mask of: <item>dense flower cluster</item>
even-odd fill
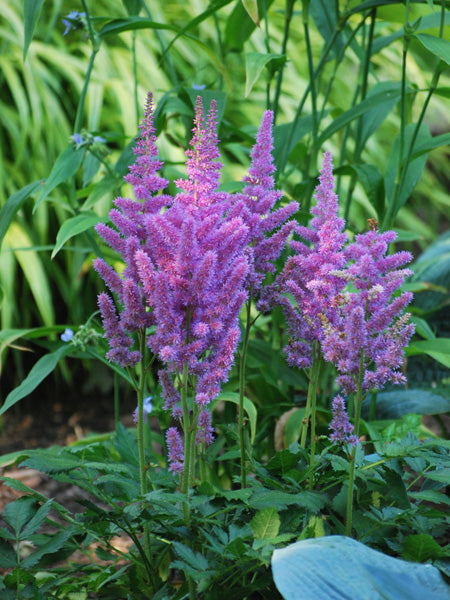
[[[334,191],[331,153],[325,152],[323,167],[319,179],[320,183],[315,192],[316,204],[311,210],[314,217],[311,221],[309,227],[297,226],[296,231],[307,243],[295,240],[290,242],[295,254],[288,259],[282,274],[285,297],[281,299],[286,315],[290,339],[286,349],[288,363],[301,368],[310,367],[312,359],[312,342],[321,338],[322,328],[320,318],[323,314],[332,324],[335,320],[332,300],[346,285],[345,280],[335,274],[336,270],[343,269],[347,261],[343,249],[347,237],[344,231],[344,220],[338,217],[338,199]]]
[[[247,280],[253,296],[259,299],[259,306],[263,311],[268,309],[274,286],[262,287],[266,274],[275,272],[275,262],[279,257],[286,244],[288,238],[297,224],[295,220],[288,220],[299,209],[299,204],[295,201],[275,209],[276,204],[282,196],[282,192],[274,188],[274,177],[275,167],[272,154],[273,146],[272,126],[273,122],[273,112],[268,110],[263,115],[254,146],[251,153],[251,163],[248,174],[243,180],[245,185],[241,193],[235,195],[235,209],[242,217],[249,230],[249,243],[253,253],[253,259]]]
[[[358,438],[353,434],[354,428],[350,421],[347,413],[344,399],[339,394],[332,400],[332,411],[333,417],[329,427],[331,431],[330,440],[336,443],[345,443],[354,446],[358,445]]]
[[[281,300],[285,308],[290,338],[286,350],[288,362],[301,368],[311,366],[313,341],[317,342],[325,360],[334,363],[339,373],[337,381],[345,393],[355,393],[360,382],[362,392],[381,389],[388,383],[397,384],[405,381],[401,370],[404,354],[403,350],[414,331],[414,327],[409,321],[410,314],[401,314],[413,296],[408,291],[398,294],[398,290],[411,271],[401,268],[413,258],[407,251],[387,255],[389,244],[396,239],[395,231],[379,232],[376,224],[371,220],[369,231],[359,235],[350,243],[344,230],[344,221],[338,217],[338,199],[334,191],[331,154],[326,151],[316,193],[316,204],[312,211],[314,216],[309,227],[298,227],[297,231],[308,244],[294,240],[291,244],[296,254],[288,259],[283,272],[283,288],[284,296]],[[335,408],[339,413],[336,423],[342,423],[343,413],[339,401]]]

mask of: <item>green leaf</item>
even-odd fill
[[[97,214],[91,211],[85,211],[65,221],[59,230],[57,235],[55,247],[52,253],[51,258],[53,259],[66,242],[73,237],[91,228],[102,220]]]
[[[62,549],[65,545],[68,539],[77,533],[78,527],[73,525],[71,526],[65,526],[65,528],[57,533],[52,535],[49,541],[40,547],[34,552],[25,558],[21,563],[24,568],[28,569],[38,563],[44,555],[54,554]]]
[[[6,504],[2,517],[5,522],[11,527],[16,535],[16,538],[19,539],[20,532],[24,526],[33,516],[37,511],[38,504],[34,498],[24,496],[14,501]]]
[[[38,21],[44,0],[24,0],[23,4],[24,20],[24,36],[23,59],[25,61],[29,46],[33,37],[36,25]]]
[[[30,394],[55,368],[59,361],[71,351],[70,346],[64,346],[53,352],[45,355],[38,360],[29,373],[19,386],[9,393],[3,405],[0,409],[0,416],[12,406],[22,399]]]
[[[227,50],[242,52],[245,41],[249,39],[256,27],[255,23],[252,19],[241,1],[237,1],[233,10],[226,20],[225,39],[225,43]],[[257,0],[257,11],[258,15],[263,15],[265,10],[268,11],[273,1],[274,0],[267,0],[263,4],[263,0]]]
[[[448,302],[448,292],[450,288],[450,230],[443,234],[425,250],[412,266],[414,273],[412,278],[412,282],[423,282],[426,284],[425,291],[418,293],[415,298],[415,305],[424,311],[430,311],[437,310]],[[433,289],[432,286],[440,286],[441,289]]]
[[[136,467],[139,465],[138,449],[136,437],[130,432],[119,422],[116,431],[116,437],[114,442],[114,446],[125,462]]]
[[[434,149],[442,146],[446,146],[450,144],[450,133],[445,133],[447,134],[438,135],[426,140],[420,144],[417,144],[413,153],[411,159],[414,159]]]
[[[299,119],[298,120],[293,130],[293,122],[273,127],[274,145],[274,153],[273,151],[274,161],[278,171],[282,165],[286,161],[294,147],[300,142],[305,135],[311,131],[312,123],[312,119],[311,115],[308,115]]]
[[[98,34],[101,39],[109,35],[118,34],[127,31],[142,29],[157,29],[179,31],[179,28],[172,25],[156,22],[146,17],[130,16],[132,17],[111,20],[102,27]]]
[[[397,103],[401,94],[400,89],[393,89],[390,91],[384,91],[367,97],[360,103],[338,116],[322,133],[317,142],[319,147],[323,145],[325,141],[338,131],[360,116],[377,107],[388,104],[391,105]],[[406,93],[411,93],[413,90],[406,90]]]
[[[1,249],[2,242],[8,228],[13,218],[24,202],[29,196],[35,192],[37,188],[43,184],[43,179],[29,184],[8,198],[0,210],[0,247]]]
[[[450,338],[433,338],[435,339],[430,339],[411,342],[407,349],[407,355],[426,354],[447,367],[450,368]]]
[[[31,535],[36,532],[39,528],[44,522],[51,508],[53,500],[49,499],[48,501],[41,506],[39,508],[33,516],[28,522],[23,529],[20,536],[20,540],[25,540]]]
[[[253,443],[255,438],[256,432],[257,410],[255,406],[251,400],[244,396],[244,409],[247,414],[250,423],[251,441]],[[213,406],[220,401],[231,402],[239,406],[239,394],[231,392],[226,392],[219,395],[214,401]]]
[[[40,195],[35,205],[33,212],[35,212],[38,207],[57,186],[66,181],[76,173],[80,167],[85,154],[85,148],[77,148],[72,144],[59,155],[54,164],[51,172],[47,180],[44,185]]]
[[[125,7],[129,15],[137,15],[140,11],[142,7],[142,5],[141,0],[122,0]]]
[[[386,166],[385,179],[386,198],[389,204],[394,201],[395,185],[399,161],[403,164],[406,160],[416,127],[416,123],[410,123],[405,129],[405,140],[402,157],[399,156],[400,150],[400,133],[395,140]],[[392,215],[393,219],[408,198],[422,174],[427,160],[427,154],[422,154],[418,158],[409,161],[401,188],[396,201]],[[432,138],[428,126],[422,123],[413,146],[418,147],[427,143]]]
[[[437,504],[445,504],[450,506],[450,499],[447,495],[440,492],[436,490],[423,490],[418,492],[409,492],[408,495],[414,499],[421,501],[431,502]],[[448,483],[450,480],[448,474],[446,480],[444,483]],[[428,476],[428,472],[423,475]]]
[[[367,112],[362,116],[360,148],[364,148],[367,141],[371,136],[380,126],[395,107],[399,99],[397,95],[393,94],[388,101],[376,106]],[[400,85],[398,82],[388,81],[383,81],[377,83],[370,88],[365,98],[371,98],[378,94],[384,94],[392,92],[396,92],[400,90]]]
[[[17,558],[16,553],[8,542],[0,539],[0,569],[9,569],[14,568],[17,564]],[[8,598],[15,598],[15,592],[13,592],[14,596],[8,596]]]
[[[446,553],[434,539],[430,534],[414,534],[406,537],[403,542],[402,557],[410,561],[425,562],[431,559],[440,558],[447,555]]]
[[[394,558],[372,549],[350,538],[342,536],[326,536],[320,538],[308,539],[274,551],[272,558],[272,572],[276,586],[285,600],[330,600],[330,589],[334,598],[354,599],[363,597],[387,600],[442,600],[449,597],[449,589],[438,569],[430,565],[421,565]]]
[[[447,63],[447,65],[450,65],[450,41],[427,34],[415,34],[414,37],[430,52],[440,59]]]
[[[257,0],[242,0],[242,4],[250,18],[257,27],[259,27],[260,23],[258,7],[258,3]]]
[[[277,506],[280,510],[293,505],[306,508],[312,512],[318,512],[325,504],[326,499],[323,494],[317,492],[307,491],[303,491],[296,494],[291,494],[287,492],[274,490],[257,490],[247,503],[252,507],[258,509],[262,509]]]
[[[192,549],[181,543],[173,540],[172,545],[176,553],[182,560],[184,562],[194,569],[198,571],[202,572],[208,568],[209,564],[207,559],[199,553],[192,550]]]
[[[250,523],[253,534],[256,539],[262,539],[273,538],[278,534],[280,526],[280,518],[275,507],[272,506],[264,509],[255,514]]]
[[[441,482],[445,484],[450,484],[450,467],[445,468],[438,468],[433,471],[428,471],[423,475],[431,480]]]
[[[64,473],[80,467],[80,461],[79,457],[71,455],[70,453],[58,447],[34,451],[23,463],[24,466],[46,473]]]
[[[375,418],[380,420],[387,419],[396,419],[404,415],[410,414],[427,415],[441,414],[450,411],[450,399],[428,390],[416,389],[402,390],[386,392],[381,392],[377,393]],[[367,418],[370,410],[370,398],[368,397],[363,401],[362,408],[362,414],[363,418]]]
[[[245,53],[246,73],[245,98],[247,98],[256,82],[259,78],[265,66],[272,61],[276,59],[282,59],[284,55],[276,54],[266,54],[255,52]]]

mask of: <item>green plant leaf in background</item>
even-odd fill
[[[49,176],[43,187],[40,195],[35,205],[33,213],[38,207],[57,186],[66,181],[77,172],[81,165],[85,154],[85,148],[77,148],[71,143],[56,160]]]
[[[443,39],[427,34],[415,34],[414,37],[429,51],[437,57],[443,61],[450,65],[450,41]]]
[[[403,542],[403,547],[402,556],[407,560],[414,561],[422,563],[432,559],[440,558],[448,555],[430,534],[414,534],[406,537]]]
[[[264,54],[257,52],[245,53],[246,73],[245,98],[248,97],[254,85],[259,78],[265,66],[273,61],[285,58],[279,54]]]
[[[53,371],[60,360],[65,356],[69,354],[72,350],[70,346],[63,346],[51,353],[46,354],[37,361],[20,385],[9,393],[3,405],[0,409],[0,416],[12,406],[35,390],[38,385]]]
[[[250,16],[242,1],[238,1],[230,15],[228,15],[225,33],[225,44],[228,50],[237,51],[242,51],[245,43],[254,31],[256,27],[255,22]],[[268,11],[273,0],[266,0],[263,5],[263,0],[257,0],[257,15],[263,15],[264,11]]]
[[[109,35],[118,34],[127,31],[134,31],[140,29],[157,29],[179,31],[177,27],[167,24],[159,23],[144,17],[132,16],[127,18],[117,19],[110,21],[102,27],[98,34],[101,39]]]
[[[450,411],[450,397],[443,396],[431,390],[413,389],[408,390],[401,390],[386,392],[381,392],[377,393],[375,418],[380,420],[389,419],[396,419],[408,414],[427,415],[442,414]],[[363,401],[362,408],[362,414],[363,418],[368,418],[370,407],[370,396]]]
[[[51,258],[53,259],[66,242],[73,237],[91,228],[99,222],[101,221],[97,214],[91,211],[85,211],[65,221],[59,230],[57,235],[55,247],[52,253]]]
[[[369,598],[382,598],[386,600],[448,600],[450,596],[450,589],[437,568],[430,565],[417,564],[394,558],[372,549],[359,542],[343,536],[327,536],[319,538],[304,540],[281,549],[275,549],[272,558],[272,570],[275,583],[285,600],[319,600]]]
[[[10,197],[1,208],[0,213],[0,247],[1,249],[2,242],[8,228],[13,218],[26,199],[38,189],[43,184],[43,179],[29,184],[11,196]]]
[[[257,0],[242,0],[242,4],[246,11],[249,16],[257,27],[259,27],[260,23],[259,15],[258,4]]]
[[[426,354],[450,369],[450,338],[433,338],[435,339],[420,340],[411,342],[406,351],[406,355]]]
[[[5,237],[5,244],[13,251],[16,258],[21,267],[32,293],[42,319],[46,325],[53,325],[55,320],[51,293],[48,279],[46,276],[43,265],[28,233],[18,223],[14,222],[10,226]]]
[[[278,534],[280,526],[280,518],[275,507],[269,507],[257,512],[250,522],[250,526],[252,530],[253,534],[256,539],[268,539],[276,537]]]
[[[255,406],[251,400],[244,396],[244,409],[248,416],[250,424],[251,442],[253,443],[255,438],[256,432],[257,410]],[[219,395],[214,401],[213,406],[221,401],[231,402],[239,406],[239,394],[232,392],[226,392]]]
[[[23,4],[24,22],[24,36],[23,57],[23,61],[25,61],[29,46],[33,37],[35,28],[38,21],[44,0],[24,0]]]

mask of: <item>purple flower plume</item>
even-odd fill
[[[180,435],[178,431],[175,427],[170,427],[166,432],[166,441],[168,450],[169,466],[169,471],[173,471],[175,473],[181,473],[184,468],[184,458],[183,443]]]
[[[344,399],[339,394],[332,400],[332,413],[333,417],[329,427],[331,431],[329,438],[333,443],[345,443],[355,447],[358,443],[358,438],[353,434],[354,428],[350,421],[347,413]]]
[[[339,374],[337,381],[346,393],[356,392],[361,367],[363,371],[362,391],[382,388],[388,383],[397,384],[405,381],[402,371],[404,349],[414,331],[414,326],[409,323],[409,315],[402,312],[413,297],[411,293],[397,291],[411,271],[402,267],[412,259],[408,251],[387,255],[389,244],[395,240],[396,235],[393,231],[379,232],[373,222],[369,231],[355,236],[354,242],[348,243],[344,229],[344,221],[338,217],[338,199],[334,191],[331,154],[326,151],[315,196],[317,201],[312,211],[314,215],[309,227],[298,227],[297,231],[307,243],[293,241],[291,245],[296,254],[288,259],[283,274],[284,305],[290,338],[286,350],[288,362],[301,368],[311,366],[311,349],[313,341],[318,341],[324,358],[335,364]]]
[[[146,308],[134,256],[139,248],[150,241],[146,225],[147,218],[172,202],[172,197],[159,193],[169,182],[157,174],[163,163],[159,159],[154,137],[152,97],[149,93],[138,140],[134,149],[136,162],[129,167],[129,174],[125,176],[125,180],[134,187],[135,200],[120,197],[115,200],[116,207],[110,211],[109,215],[114,228],[101,223],[96,226],[96,230],[109,246],[121,256],[126,265],[121,275],[103,260],[98,257],[94,262],[94,267],[112,292],[117,295],[121,307],[118,315],[109,295],[103,293],[98,297],[105,329],[105,336],[109,341],[110,350],[107,355],[109,359],[123,366],[134,365],[140,358],[139,352],[131,350],[133,343],[130,333],[148,327],[153,324],[153,316]]]
[[[289,364],[303,368],[311,365],[312,358],[311,354],[312,342],[320,339],[322,330],[320,316],[325,315],[329,321],[334,322],[334,310],[331,300],[346,286],[346,281],[335,275],[335,271],[344,268],[346,261],[343,250],[347,237],[344,231],[344,220],[338,217],[338,199],[334,191],[332,159],[330,152],[325,152],[322,168],[319,179],[319,184],[315,191],[316,205],[310,210],[314,215],[309,227],[297,227],[297,232],[307,243],[295,240],[290,243],[295,253],[286,262],[282,275],[282,287],[285,297],[282,301],[287,318],[289,341],[285,350]]]
[[[272,128],[273,122],[273,113],[269,109],[263,115],[260,127],[257,134],[256,141],[251,153],[251,163],[248,174],[243,180],[245,186],[240,194],[236,195],[234,210],[241,215],[249,230],[249,243],[252,249],[254,258],[247,279],[247,285],[252,288],[253,296],[259,299],[259,309],[268,310],[276,286],[274,284],[263,290],[262,284],[267,273],[275,273],[275,262],[279,257],[286,244],[288,238],[296,226],[296,220],[287,220],[300,208],[296,201],[275,209],[276,203],[282,198],[282,192],[274,188],[274,179],[275,167],[272,154],[273,146]]]

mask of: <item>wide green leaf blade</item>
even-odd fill
[[[97,214],[91,211],[85,211],[65,221],[59,230],[57,235],[55,247],[52,253],[51,258],[53,259],[66,242],[73,237],[91,228],[99,222],[101,221]]]
[[[0,211],[0,249],[4,237],[9,226],[13,218],[26,199],[43,183],[43,179],[29,184],[8,198],[8,199],[2,207]]]
[[[127,31],[131,31],[141,29],[157,29],[177,31],[180,29],[172,25],[156,22],[148,18],[135,16],[131,16],[127,18],[115,19],[105,24],[99,32],[99,37],[102,38],[114,34],[118,34]]]
[[[248,416],[250,424],[251,440],[252,444],[255,438],[256,432],[257,410],[255,406],[251,400],[244,396],[244,409]],[[220,401],[231,402],[239,406],[239,394],[232,392],[226,392],[218,396],[214,402],[214,405]]]
[[[447,65],[450,65],[450,41],[427,34],[415,34],[415,38],[430,52],[440,59],[447,63]]]
[[[265,66],[272,61],[277,59],[281,59],[283,56],[279,54],[266,54],[255,52],[245,53],[246,72],[245,98],[247,98],[256,82],[259,78]]]
[[[250,523],[253,534],[256,539],[266,539],[275,537],[278,534],[280,526],[280,518],[275,507],[272,506],[259,511],[255,514]]]
[[[54,164],[51,172],[47,180],[35,205],[33,213],[37,208],[57,186],[66,181],[76,173],[80,167],[84,157],[85,152],[85,148],[77,148],[71,144],[59,155]]]
[[[353,600],[357,598],[368,598],[388,600],[448,600],[450,596],[450,588],[442,577],[438,569],[429,564],[425,565],[408,562],[385,555],[345,536],[326,536],[320,538],[308,539],[274,551],[272,558],[272,570],[275,583],[285,600]]]
[[[24,0],[23,4],[24,22],[24,36],[23,59],[25,61],[29,46],[32,40],[34,32],[44,1],[45,0]]]
[[[381,105],[386,104],[390,106],[400,99],[401,94],[400,89],[392,89],[392,90],[382,92],[369,96],[355,106],[338,116],[323,132],[320,136],[317,143],[319,147],[323,145],[325,141],[342,128],[347,125],[355,119],[363,115],[369,111]],[[412,90],[407,90],[406,93],[411,93]]]
[[[392,419],[396,419],[408,414],[429,415],[442,414],[450,411],[450,398],[441,395],[433,391],[423,389],[413,389],[382,392],[377,393],[375,418],[379,420]],[[362,404],[362,414],[363,418],[368,418],[370,409],[370,397],[367,397]]]
[[[411,342],[407,349],[407,355],[427,354],[442,364],[449,368],[450,368],[450,338],[433,338],[435,339],[421,340]]]
[[[9,393],[3,405],[0,409],[0,416],[12,406],[32,392],[55,368],[59,361],[71,351],[71,346],[64,346],[53,352],[45,355],[38,360],[22,383],[16,388]]]
[[[255,29],[256,25],[242,1],[237,1],[233,10],[227,18],[225,33],[225,45],[228,50],[242,52],[246,40],[251,36]],[[268,11],[273,0],[266,0],[263,4],[263,0],[257,0],[257,15],[264,15],[264,10]]]

